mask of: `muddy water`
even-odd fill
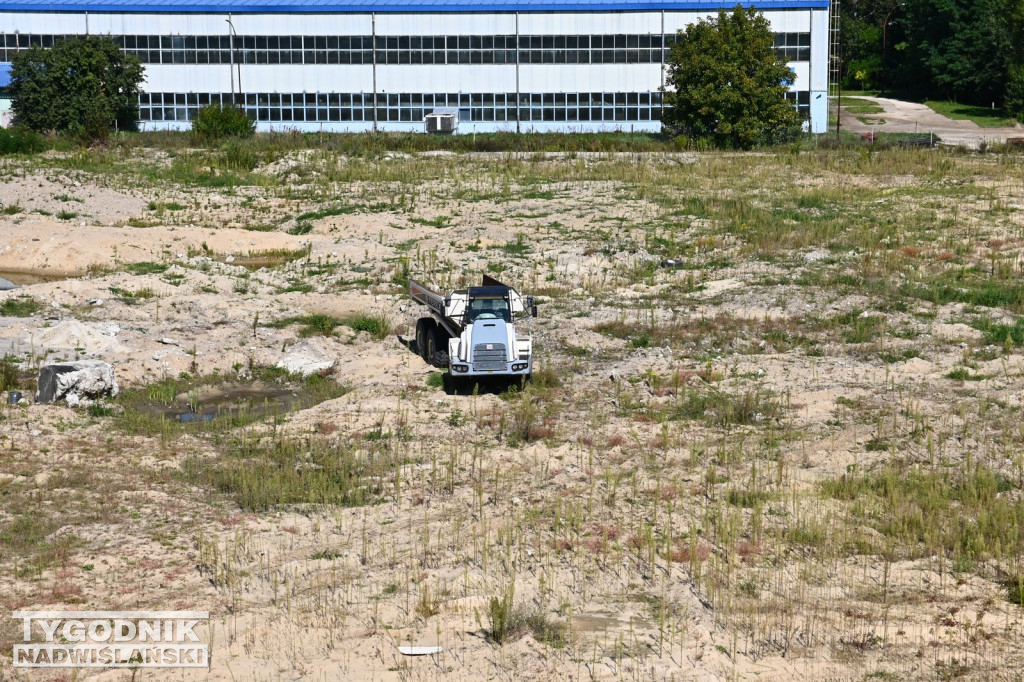
[[[212,388],[203,388],[187,393],[179,394],[170,405],[151,402],[136,407],[140,412],[184,423],[199,423],[221,418],[256,418],[279,415],[308,408],[321,401],[316,396],[292,387],[256,383],[252,384],[236,384]]]
[[[649,629],[653,627],[653,623],[646,618],[635,615],[619,614],[604,612],[606,613],[585,613],[574,615],[572,621],[573,627],[577,630],[583,632],[599,632],[628,630],[632,628],[643,629]]]
[[[6,280],[11,283],[20,286],[25,286],[65,280],[73,277],[73,275],[63,274],[51,274],[38,271],[27,270],[29,271],[5,270],[0,269],[0,280]]]

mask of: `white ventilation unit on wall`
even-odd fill
[[[459,110],[455,108],[440,108],[434,110],[425,116],[425,129],[427,133],[434,133],[451,134],[457,131],[459,120]]]

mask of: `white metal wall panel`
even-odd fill
[[[765,18],[768,20],[772,28],[776,32],[806,32],[810,31],[811,21],[811,9],[799,9],[797,10],[773,11],[764,13]]]
[[[666,34],[673,34],[680,30],[698,21],[707,19],[717,15],[713,12],[701,12],[697,13],[689,12],[676,12],[666,11],[664,23]]]
[[[7,33],[13,32],[43,34],[70,34],[85,33],[86,27],[86,20],[84,15],[78,14],[48,14],[26,13],[1,13],[0,18],[0,31]]]
[[[810,10],[788,10],[786,11],[767,11],[763,13],[774,31],[779,32],[806,32],[810,30],[811,18]],[[665,12],[665,33],[673,33],[701,20],[706,20],[716,16],[718,12]]]
[[[369,35],[371,31],[371,18],[369,14],[320,14],[316,15],[288,14],[273,14],[261,15],[233,14],[232,20],[239,35]]]
[[[317,65],[282,68],[262,65],[242,65],[241,70],[243,92],[342,92],[372,92],[372,68],[365,66]],[[229,65],[191,66],[187,69],[170,65],[149,65],[146,70],[146,83],[144,89],[151,92],[231,92],[231,75]],[[236,64],[234,73],[237,81],[238,66]]]
[[[515,67],[511,65],[499,66],[457,65],[433,66],[378,65],[377,70],[377,92],[405,93],[464,92],[468,93],[481,92],[515,92]],[[372,67],[364,66],[368,77],[372,78]],[[367,92],[373,88],[368,86]]]
[[[828,125],[828,102],[827,91],[812,91],[810,95],[810,132],[815,133],[826,133]]]
[[[636,12],[602,13],[585,13],[520,14],[520,35],[571,35],[575,33],[582,34],[658,34],[661,30],[661,15],[657,12]]]
[[[806,62],[790,62],[788,65],[794,73],[796,77],[794,84],[791,88],[791,90],[808,90],[809,74],[809,64]]]
[[[811,36],[811,76],[809,82],[809,89],[813,91],[827,91],[828,85],[828,10],[816,10],[813,14],[810,28]]]
[[[661,82],[661,72],[660,65],[654,64],[602,65],[520,65],[520,92],[650,92],[657,91]]]
[[[377,35],[507,35],[515,33],[515,15],[511,13],[495,14],[377,14],[376,19]]]

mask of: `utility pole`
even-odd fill
[[[372,77],[373,115],[372,130],[375,135],[378,131],[378,105],[377,82],[377,53],[375,13],[371,13],[372,52],[373,57],[372,64]]]
[[[234,41],[238,41],[239,35],[234,29],[234,26],[231,22],[231,15],[227,14],[227,25],[231,30],[231,63],[234,64]],[[245,103],[242,99],[242,59],[239,59],[238,63],[239,77],[239,95],[234,102],[240,105],[240,106]],[[231,84],[231,94],[234,94],[234,82],[232,79]]]
[[[519,12],[517,11],[515,15],[515,38],[516,42],[515,59],[516,103],[516,132],[518,135],[521,131],[520,116],[521,118],[520,105],[520,50],[519,19]]]
[[[236,99],[235,94],[234,71],[234,42],[233,31],[231,28],[231,16],[230,13],[228,18],[226,21],[229,25],[229,70],[231,86],[231,93],[233,102]]]
[[[235,64],[234,58],[235,54],[235,43],[237,39],[237,35],[230,13],[227,20],[231,33],[230,49],[231,47],[230,68],[235,69]],[[241,63],[240,59],[237,64],[238,74],[238,93],[237,98],[234,94],[234,73],[232,70],[232,94],[237,105],[241,106],[245,102],[242,102],[242,92],[241,73],[240,69]]]

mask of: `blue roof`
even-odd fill
[[[82,12],[141,13],[357,13],[459,12],[636,11],[664,10],[695,11],[730,9],[737,4],[737,0],[136,0],[0,0],[0,12]],[[762,10],[805,8],[827,8],[830,0],[761,0],[752,4]]]

